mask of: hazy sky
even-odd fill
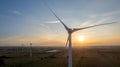
[[[34,45],[49,46],[64,46],[65,42],[67,38],[67,33],[62,25],[54,16],[45,6],[42,1],[43,0],[0,0],[0,44],[1,46],[6,45],[6,46],[11,45],[19,45],[23,44],[28,45],[31,41]],[[67,26],[73,28],[78,27],[82,27],[97,24],[111,22],[119,22],[115,24],[97,27],[80,31],[73,34],[73,45],[89,45],[87,46],[94,45],[109,45],[113,44],[114,45],[118,45],[120,44],[120,0],[44,0],[55,12],[64,22]],[[82,43],[77,40],[77,37],[81,35],[85,37],[85,41],[83,42]]]

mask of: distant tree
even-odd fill
[[[0,58],[0,67],[5,65],[4,60],[5,59]]]

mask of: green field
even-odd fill
[[[0,67],[66,67],[68,66],[68,62],[67,49],[52,47],[45,47],[35,48],[34,46],[33,51],[33,57],[29,57],[29,49],[27,49],[27,47],[23,49],[24,51],[20,50],[22,49],[20,48],[17,50],[16,51],[14,47],[14,49],[4,50],[1,49],[0,52]],[[120,67],[120,47],[85,47],[83,48],[73,48],[73,67]],[[61,51],[57,52],[47,52],[45,51],[51,50],[53,49],[57,49]]]

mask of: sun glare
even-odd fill
[[[83,42],[85,39],[85,37],[83,36],[79,36],[78,39],[78,41]]]

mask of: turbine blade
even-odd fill
[[[69,35],[66,42],[65,48],[67,48],[67,47],[69,40]]]
[[[44,1],[45,6],[46,6],[51,12],[62,24],[65,28],[66,30],[70,30],[69,29],[63,22],[55,13]]]
[[[106,25],[116,23],[118,22],[112,22],[110,23],[106,23],[95,25],[86,27],[80,28],[74,28],[73,31],[83,30],[84,29],[90,28],[98,26]]]

